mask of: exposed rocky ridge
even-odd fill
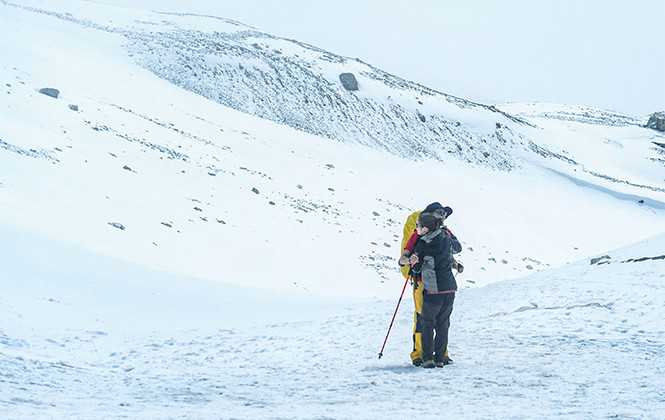
[[[304,43],[250,30],[235,32],[204,32],[183,30],[132,34],[129,48],[137,61],[158,75],[184,88],[236,109],[315,134],[346,142],[356,142],[407,157],[444,159],[450,154],[466,161],[508,170],[517,165],[506,149],[526,143],[513,127],[527,123],[495,108],[445,94],[387,73],[359,60],[336,55]],[[345,89],[338,77],[349,72],[359,81],[360,90]]]
[[[542,118],[608,126],[642,126],[643,124],[639,119],[632,116],[625,115],[614,111],[601,109],[593,107],[576,105],[564,105],[552,104],[535,103],[531,104],[517,104],[522,109],[516,113],[511,104],[506,104],[501,107],[516,115],[525,119],[534,118]]]

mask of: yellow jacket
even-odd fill
[[[400,258],[404,250],[408,241],[416,228],[416,224],[419,217],[422,211],[415,211],[407,218],[403,228],[403,237],[400,250]],[[408,264],[401,267],[400,269],[405,279],[408,278],[409,274],[410,267]]]

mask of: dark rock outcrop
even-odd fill
[[[647,128],[651,128],[665,133],[665,112],[657,112],[652,114],[649,119],[646,126]]]

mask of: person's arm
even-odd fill
[[[444,227],[447,234],[451,241],[451,246],[452,252],[453,254],[457,254],[461,252],[462,248],[461,244],[457,238],[448,227]]]
[[[404,249],[409,251],[410,255],[414,250],[417,242],[419,238],[419,236],[415,230],[414,230],[409,238],[409,239],[406,244]]]
[[[415,230],[414,230],[408,240],[402,253],[402,255],[399,261],[399,265],[402,266],[409,264],[414,265],[410,262],[409,258],[412,254],[416,244],[419,238],[419,236]]]

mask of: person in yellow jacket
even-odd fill
[[[409,259],[418,239],[416,231],[416,224],[421,213],[431,213],[444,220],[453,213],[451,207],[443,207],[439,202],[434,202],[429,205],[422,211],[415,211],[408,216],[403,229],[403,237],[401,247],[402,253],[400,257],[401,272],[406,280],[411,276],[411,267],[409,263]],[[422,363],[422,352],[421,317],[423,301],[423,285],[419,278],[412,278],[413,286],[414,312],[413,338],[413,348],[410,354],[411,360],[414,366],[420,366]],[[452,237],[457,245],[453,250],[454,253],[458,253],[462,250],[457,240],[450,230],[446,228],[445,232]],[[453,268],[461,273],[464,267],[458,262],[453,259]],[[447,348],[444,353],[445,363],[447,364],[452,363]]]

